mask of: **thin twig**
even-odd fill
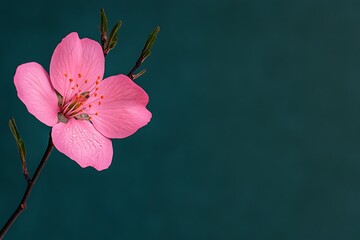
[[[128,74],[127,76],[131,79],[134,80],[134,72],[141,66],[143,58],[143,55],[141,54],[137,61],[135,65],[132,69]]]
[[[0,233],[0,240],[1,240],[20,214],[25,210],[27,200],[41,172],[51,153],[54,147],[51,136],[51,134],[50,134],[47,148],[38,167],[37,168],[32,178],[28,183],[28,185],[21,201],[18,207],[17,208],[8,220],[7,222],[1,230]]]
[[[135,72],[150,55],[151,53],[151,49],[156,40],[158,34],[160,30],[160,28],[158,25],[149,35],[142,50],[138,59],[135,65],[127,75],[130,79],[134,80],[142,75],[146,72],[146,69],[144,69],[137,74],[134,74]]]

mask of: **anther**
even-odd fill
[[[78,76],[80,79],[82,75],[79,73]]]
[[[70,77],[69,82],[73,82],[73,79],[71,78]]]
[[[97,79],[100,80],[100,76],[97,76]]]
[[[101,99],[104,99],[104,96],[102,94]]]
[[[99,107],[101,104],[100,100],[98,103]]]
[[[69,76],[65,73],[64,76],[67,77]]]
[[[99,83],[98,79],[95,83],[96,83],[97,86]]]
[[[98,112],[96,112],[95,115],[98,116]]]
[[[96,91],[94,94],[95,98],[97,95]]]
[[[92,106],[92,104],[89,104],[89,108],[93,107]]]
[[[88,83],[88,80],[86,78],[85,83]]]

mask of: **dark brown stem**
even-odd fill
[[[25,164],[23,167],[23,174],[25,178],[25,179],[27,182],[29,184],[31,180],[29,176],[29,171],[28,173],[27,167]]]
[[[134,74],[136,70],[140,67],[143,61],[143,57],[142,54],[141,54],[135,65],[130,72],[129,72],[127,76],[131,79],[134,80]]]
[[[107,38],[106,33],[102,33],[101,36],[101,44],[103,51],[104,56],[105,58],[108,53],[106,50],[106,44]]]
[[[28,183],[28,185],[21,201],[18,207],[17,208],[8,220],[0,232],[0,240],[2,240],[4,236],[20,214],[24,211],[26,207],[26,203],[33,188],[42,170],[50,155],[52,151],[54,146],[52,141],[51,134],[49,137],[48,145],[46,150],[39,165],[36,170],[32,178]]]

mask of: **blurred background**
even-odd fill
[[[15,143],[8,129],[8,117],[14,116],[27,147],[29,171],[33,174],[46,147],[49,129],[30,114],[16,95],[13,79],[16,67],[25,62],[36,61],[48,69],[53,50],[63,37],[74,30],[84,37],[99,39],[99,8],[105,8],[111,27],[119,19],[123,20],[117,47],[107,57],[105,76],[129,72],[136,60],[148,35],[158,24],[162,27],[152,55],[143,65],[149,71],[136,81],[150,96],[149,110],[154,114],[151,122],[128,139],[113,140],[114,150],[113,163],[107,171],[98,172],[91,168],[82,169],[74,162],[55,150],[46,165],[28,201],[28,208],[17,220],[6,236],[5,240],[18,239],[122,239],[126,240],[271,239],[360,239],[360,1],[310,0],[296,1],[266,0],[102,1],[35,1],[10,1],[2,2],[0,50],[1,96],[0,135],[0,225],[4,224],[18,204],[26,187]]]

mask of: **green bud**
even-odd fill
[[[132,76],[133,81],[134,80],[138,78],[144,74],[146,73],[146,69],[143,69],[143,70],[136,74]]]
[[[101,33],[106,35],[107,31],[108,31],[108,27],[107,18],[105,12],[103,8],[101,8],[100,13],[100,29]]]
[[[111,50],[114,48],[118,41],[118,32],[122,24],[122,21],[118,21],[118,22],[113,28],[110,33],[108,37],[107,43],[105,49],[106,54]]]
[[[15,120],[14,118],[10,118],[9,121],[9,127],[12,134],[17,144],[18,149],[20,157],[22,163],[22,167],[24,175],[27,181],[29,182],[30,180],[27,169],[26,158],[26,150],[25,145],[18,131],[18,129],[16,125]]]
[[[149,35],[147,39],[143,50],[143,54],[142,55],[144,60],[151,55],[151,49],[156,40],[158,34],[160,30],[160,28],[158,25]]]

